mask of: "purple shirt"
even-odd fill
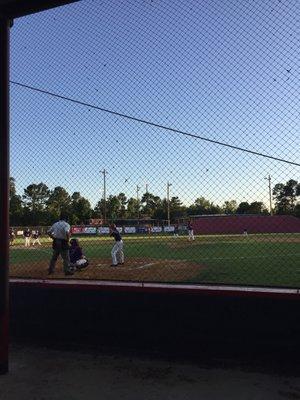
[[[71,246],[69,250],[69,254],[71,263],[77,263],[75,262],[82,258],[83,255],[82,248],[78,246],[74,246],[74,247]]]
[[[122,238],[118,230],[116,229],[112,231],[110,235],[111,236],[113,236],[116,242],[117,241],[121,241],[122,239]]]

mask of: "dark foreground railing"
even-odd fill
[[[258,359],[271,355],[277,357],[297,357],[300,353],[299,339],[300,331],[299,293],[275,292],[275,290],[205,287],[188,290],[183,285],[173,288],[163,285],[139,285],[127,284],[108,285],[107,282],[96,287],[95,282],[73,285],[68,282],[42,282],[30,283],[18,280],[11,282],[11,330],[13,338],[29,339],[47,344],[55,342],[66,345],[111,346],[126,349],[138,349],[148,352],[158,351],[163,353],[191,357],[218,357],[249,356]]]

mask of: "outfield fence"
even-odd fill
[[[297,35],[297,0],[211,1],[132,0],[124,2],[83,0],[68,5],[17,19],[11,29],[11,66],[10,83],[11,105],[10,192],[10,279],[66,280],[172,285],[223,285],[299,289],[300,285],[300,188],[298,88],[299,77]],[[88,260],[84,268],[74,265],[67,275],[60,256],[54,270],[48,270],[54,248],[47,232],[62,214],[70,227],[70,236],[79,240],[80,257]],[[27,227],[30,234],[25,246],[24,233]]]

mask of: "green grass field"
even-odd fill
[[[197,236],[195,242],[189,242],[186,236],[175,237],[171,236],[124,236],[125,266],[132,271],[127,280],[135,280],[134,272],[131,267],[132,260],[139,259],[162,261],[160,268],[148,273],[147,278],[135,278],[139,280],[173,282],[179,283],[178,279],[180,271],[182,278],[179,282],[194,283],[232,284],[300,288],[300,234],[266,234],[258,235],[238,236],[240,235]],[[43,246],[30,249],[23,247],[23,240],[18,239],[11,248],[10,263],[14,270],[14,277],[19,276],[16,271],[20,271],[20,277],[31,277],[32,267],[43,265],[44,272],[51,255],[50,240],[42,239]],[[86,255],[96,266],[98,261],[109,259],[113,242],[111,238],[105,237],[84,237],[79,239]],[[189,264],[200,266],[194,269],[192,275],[188,270]],[[176,259],[176,268],[171,266],[167,270],[168,264]],[[150,263],[143,266],[151,271]],[[126,280],[126,275],[123,274],[120,280]],[[184,267],[188,274],[181,274]]]

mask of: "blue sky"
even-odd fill
[[[297,105],[299,92],[299,73],[296,28],[297,0],[246,0],[192,0],[180,1],[158,0],[98,1],[82,0],[81,2],[18,19],[11,30],[11,80],[40,88],[102,107],[212,139],[293,161],[299,163],[299,110]],[[128,120],[22,88],[11,84],[11,175],[15,177],[19,194],[29,183],[42,181],[52,188],[63,185],[69,192],[79,191],[94,204],[103,194],[101,169],[107,169],[108,194],[116,194],[122,191],[129,196],[136,196],[136,184],[143,189],[148,182],[149,191],[164,197],[168,180],[172,183],[171,195],[178,195],[187,205],[201,195],[218,204],[230,199],[268,202],[268,187],[265,178],[269,173],[274,183],[287,181],[292,178],[300,180],[299,167],[240,152]]]

